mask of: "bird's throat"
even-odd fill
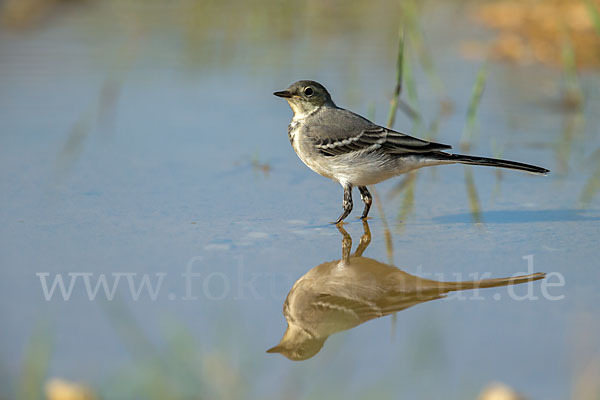
[[[294,114],[292,120],[293,121],[300,121],[317,112],[321,107],[310,104],[299,103],[291,101],[287,101],[292,109]]]

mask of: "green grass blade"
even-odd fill
[[[42,398],[44,383],[47,377],[48,368],[52,354],[52,349],[54,340],[53,336],[49,333],[50,328],[48,323],[39,323],[34,329],[32,336],[26,350],[18,388],[17,397],[18,400],[37,400]]]
[[[404,33],[402,28],[399,33],[399,41],[397,58],[396,63],[396,78],[394,92],[390,105],[387,122],[387,126],[391,129],[394,125],[400,96],[402,91],[403,76],[404,60]]]
[[[487,65],[483,64],[480,68],[477,75],[474,86],[473,86],[467,112],[466,123],[461,140],[461,149],[465,151],[469,150],[472,141],[474,137],[476,121],[482,96],[483,96],[487,78]]]
[[[600,158],[596,160],[596,169],[592,175],[587,181],[580,195],[579,201],[580,203],[580,207],[585,208],[589,206],[594,198],[600,190]]]
[[[467,190],[468,197],[471,213],[472,218],[474,223],[479,224],[483,223],[481,212],[481,208],[475,182],[473,177],[472,170],[470,166],[465,166],[464,170],[465,174],[465,183]]]
[[[593,0],[586,0],[586,4],[588,13],[591,19],[595,29],[598,35],[600,36],[600,11],[596,5],[591,1]]]

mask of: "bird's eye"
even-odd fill
[[[313,95],[314,94],[314,90],[310,87],[306,87],[304,91],[305,95],[309,97]]]

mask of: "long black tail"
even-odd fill
[[[440,160],[466,164],[486,166],[505,168],[526,171],[532,173],[545,175],[550,171],[544,168],[528,164],[513,161],[498,159],[456,154],[451,154],[440,152],[435,154]]]

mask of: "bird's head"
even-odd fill
[[[296,81],[285,90],[272,93],[279,97],[285,98],[288,102],[293,111],[296,118],[301,118],[312,113],[322,106],[335,106],[326,88],[318,82],[307,80]]]
[[[316,337],[313,336],[304,330],[294,325],[289,325],[285,333],[279,344],[267,350],[266,353],[279,353],[291,360],[296,361],[300,361],[308,359],[317,354],[323,346],[325,339]]]

